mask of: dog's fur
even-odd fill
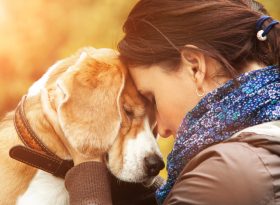
[[[40,139],[50,150],[63,159],[70,159],[74,152],[82,154],[84,158],[90,159],[94,156],[108,154],[106,164],[111,173],[121,180],[135,182],[143,182],[150,179],[144,168],[144,158],[152,153],[161,156],[151,129],[153,118],[149,113],[149,104],[137,91],[124,66],[119,60],[117,52],[110,49],[102,49],[86,48],[74,55],[58,62],[51,67],[42,78],[37,81],[28,91],[25,110],[28,121]],[[7,205],[17,204],[22,205],[61,205],[69,203],[63,180],[10,158],[8,153],[11,147],[22,144],[17,135],[13,122],[14,112],[11,112],[0,122],[0,205]]]

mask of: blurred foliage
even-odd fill
[[[71,54],[81,47],[87,46],[116,48],[117,43],[122,35],[122,25],[129,11],[137,1],[135,0],[67,0],[31,0],[27,1],[17,0],[0,0],[0,66],[0,118],[6,112],[14,108],[22,95],[27,91],[28,87],[44,73],[49,66],[53,64],[56,60],[63,58]],[[273,17],[280,20],[280,7],[279,0],[261,0],[265,5]],[[171,138],[162,140],[160,137],[159,142],[165,158],[172,147],[173,139]],[[166,177],[166,173],[164,170],[161,175]]]
[[[71,0],[31,0],[27,1],[17,0],[0,0],[0,66],[0,115],[14,108],[22,94],[26,92],[29,86],[43,74],[49,66],[59,59],[68,56],[80,48],[85,46],[104,47],[111,47],[115,48],[122,34],[122,25],[129,11],[136,1],[129,1],[99,0],[81,0],[77,1]]]

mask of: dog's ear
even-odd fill
[[[82,154],[90,156],[106,152],[113,143],[119,132],[122,119],[120,109],[120,97],[124,86],[125,76],[121,69],[116,65],[111,65],[97,60],[91,57],[86,53],[82,53],[74,65],[71,66],[57,79],[54,104],[51,109],[55,109],[55,111],[57,118],[54,123],[58,123],[61,131],[64,136],[63,142],[66,140],[67,146]]]

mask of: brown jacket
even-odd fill
[[[186,165],[173,188],[165,201],[164,205],[271,205],[280,205],[280,121],[274,121],[245,129],[234,135],[227,141],[209,147],[198,154]],[[88,162],[72,168],[66,177],[66,187],[69,192],[71,205],[112,205],[157,205],[154,196],[154,191],[162,182],[159,178],[154,185],[148,189],[141,186],[123,183],[121,184],[116,183],[108,173],[105,166],[99,163],[92,162]]]

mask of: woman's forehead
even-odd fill
[[[129,72],[138,90],[145,91],[149,85],[152,83],[150,82],[154,71],[150,67],[144,66],[135,66],[130,68],[129,67]]]

